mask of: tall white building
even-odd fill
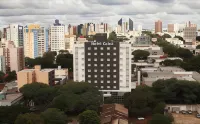
[[[6,40],[9,41],[13,41],[15,46],[17,47],[22,46],[23,46],[23,26],[21,26],[17,24],[10,24],[8,28],[6,30]]]
[[[5,56],[0,56],[0,71],[6,73],[6,65]]]
[[[74,81],[84,81],[90,83],[95,86],[99,88],[99,90],[103,92],[105,97],[113,96],[118,101],[122,100],[123,94],[127,92],[131,92],[132,87],[131,78],[131,44],[127,43],[111,42],[90,42],[82,43],[76,42],[74,45],[73,55],[74,55],[73,61],[74,75]]]
[[[58,20],[56,20],[54,26],[53,24],[50,28],[50,43],[51,51],[56,51],[57,53],[61,50],[64,50],[65,48],[65,26],[60,24]]]

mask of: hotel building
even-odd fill
[[[73,55],[74,55],[73,61],[74,73],[74,81],[78,81],[80,82],[82,81],[90,83],[96,87],[98,87],[100,91],[102,91],[104,95],[104,97],[110,97],[110,96],[114,97],[117,101],[122,102],[123,98],[123,94],[127,92],[131,92],[132,87],[131,82],[131,44],[127,43],[111,42],[88,42],[82,43],[76,42],[74,45]]]

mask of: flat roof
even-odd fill
[[[19,71],[20,72],[32,72],[36,70],[34,69],[26,69]]]
[[[8,94],[6,95],[6,99],[4,100],[0,100],[0,102],[11,102],[17,99],[18,99],[18,98],[23,96],[22,93],[16,93],[14,94]]]
[[[55,69],[42,69],[41,72],[50,72],[54,70]]]

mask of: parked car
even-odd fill
[[[140,117],[138,117],[138,120],[144,120],[146,118]]]
[[[190,110],[187,111],[188,114],[192,114],[193,112]]]
[[[182,110],[181,112],[182,114],[186,114],[188,113],[184,110]]]
[[[197,114],[196,117],[199,118],[200,118],[200,114]]]

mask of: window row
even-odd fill
[[[105,47],[107,48],[104,47],[100,47],[100,50],[103,50],[108,49],[106,50],[111,50],[111,47]],[[94,46],[94,50],[97,50],[99,48],[95,47]],[[114,47],[113,46],[113,50],[116,50],[118,48]],[[88,50],[91,50],[91,47],[88,47]]]
[[[111,53],[106,53],[106,55],[111,55]],[[92,55],[92,53],[88,53],[88,55]],[[100,53],[100,55],[104,55],[104,53]],[[117,53],[113,53],[113,55],[117,55]],[[96,53],[94,53],[94,55],[99,55]]]
[[[108,72],[110,72],[112,71],[109,69],[105,70]],[[112,72],[117,72],[117,70],[115,68]],[[90,69],[88,69],[88,72],[92,72],[92,70]],[[98,72],[97,68],[96,70],[95,68],[94,72]],[[103,68],[102,70],[101,68],[100,72],[104,72]],[[102,63],[101,65],[103,65]]]
[[[108,78],[112,77],[110,75],[106,75],[107,79]],[[99,77],[103,78],[104,78],[104,75],[100,75]],[[116,78],[118,76],[114,75],[113,74],[113,78]],[[95,78],[97,78],[98,76],[99,75],[94,75]],[[91,75],[88,75],[88,78],[91,78]]]
[[[106,60],[103,58],[101,58],[100,61],[104,61]],[[107,61],[111,61],[111,59],[109,58],[106,59]],[[88,61],[90,61],[93,59],[90,58],[88,58]],[[116,57],[115,59],[114,57],[113,61],[117,61]],[[96,61],[97,61],[97,58],[94,58],[93,60]]]
[[[103,80],[100,81],[101,84],[106,83],[109,83],[107,84],[111,83],[111,81],[107,80],[105,83]],[[118,82],[116,80],[112,82],[114,83],[115,84]],[[92,83],[91,80],[88,80],[88,83]],[[94,83],[97,83],[97,80],[94,80]]]
[[[104,67],[105,65],[106,64],[101,64],[100,63],[100,67]],[[109,67],[112,65],[110,64],[108,64],[105,66]],[[113,67],[116,67],[117,65],[118,64],[113,64]],[[96,68],[99,64],[94,64],[94,65]],[[88,64],[88,67],[91,67],[91,64]]]

